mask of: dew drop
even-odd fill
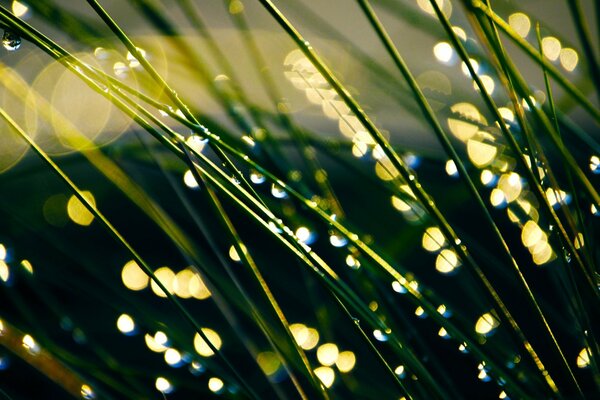
[[[385,333],[378,329],[377,329],[373,331],[373,335],[377,341],[384,342],[388,340],[388,336]]]
[[[599,157],[595,155],[591,157],[590,160],[589,166],[591,171],[595,174],[600,174],[600,157]]]
[[[282,187],[274,183],[273,182],[271,189],[271,193],[275,198],[282,199],[287,198],[288,195]]]
[[[266,179],[265,176],[258,172],[259,171],[252,170],[250,173],[250,179],[252,183],[256,184],[260,184],[264,183]]]
[[[14,51],[18,50],[21,45],[22,40],[20,36],[13,32],[9,30],[5,30],[2,39],[2,43],[4,48],[9,51]]]
[[[563,249],[564,253],[564,258],[567,263],[570,263],[572,259],[572,257],[570,253],[565,249]]]
[[[329,239],[332,246],[337,247],[343,247],[347,244],[347,240],[345,237],[335,233],[331,234]]]

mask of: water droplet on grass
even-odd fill
[[[4,48],[9,51],[15,51],[19,49],[21,45],[22,41],[21,37],[15,33],[9,30],[5,30],[2,39],[2,43]]]

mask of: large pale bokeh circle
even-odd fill
[[[25,128],[25,116],[29,114],[35,116],[36,112],[35,108],[29,107],[23,100],[27,91],[28,85],[16,71],[6,66],[0,62],[0,106],[21,128]],[[2,133],[0,136],[0,173],[7,171],[15,165],[23,158],[29,147],[26,141],[17,134],[2,117],[0,120],[0,130]]]
[[[60,63],[52,62],[39,73],[32,85],[28,98],[29,103],[36,107],[39,111],[40,121],[36,121],[31,118],[27,118],[29,130],[35,131],[38,144],[49,154],[64,154],[77,150],[88,149],[105,144],[115,139],[126,129],[130,122],[107,98],[91,89],[86,83]],[[97,60],[92,56],[87,54],[77,54],[76,57],[88,64],[97,68],[101,67]],[[99,80],[100,85],[105,85],[105,81]]]

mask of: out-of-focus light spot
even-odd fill
[[[229,250],[229,258],[235,262],[240,262],[241,260],[241,259],[235,247],[232,245]]]
[[[181,298],[186,299],[192,297],[190,290],[190,282],[195,276],[194,272],[189,269],[185,269],[178,272],[175,276],[173,283],[173,290],[176,295]]]
[[[11,10],[12,8],[12,13],[17,17],[25,19],[27,17],[30,10],[28,5],[26,3],[15,0],[13,0]]]
[[[578,63],[579,59],[577,52],[573,49],[569,48],[561,48],[559,55],[559,59],[561,64],[566,71],[573,71],[576,67]]]
[[[580,352],[577,357],[576,363],[579,368],[585,368],[589,366],[590,364],[590,349],[588,348],[583,348]]]
[[[447,309],[446,305],[442,304],[439,306],[438,306],[437,310],[439,314],[445,317],[448,317],[452,315],[452,313]]]
[[[205,357],[209,357],[214,355],[214,352],[206,341],[197,333],[196,333],[194,337],[194,347],[197,353]],[[212,346],[217,350],[221,349],[222,344],[222,340],[217,332],[209,328],[202,328],[202,331]]]
[[[165,345],[167,345],[168,341],[168,337],[167,336],[164,332],[160,331],[157,331],[154,336],[155,341],[160,344]]]
[[[197,376],[203,373],[205,370],[204,366],[200,363],[198,361],[194,360],[195,361],[192,361],[190,365],[189,370],[192,374],[192,375]]]
[[[508,108],[504,107],[500,107],[498,110],[503,119],[509,122],[513,122],[514,120],[514,113]]]
[[[475,331],[480,334],[487,335],[491,333],[495,328],[499,326],[499,321],[490,313],[484,313],[477,321],[475,327]]]
[[[440,328],[438,332],[438,336],[443,337],[441,338],[447,339],[451,337],[443,326],[442,328]]]
[[[516,224],[520,222],[521,221],[519,217],[512,209],[508,208],[507,209],[507,215],[510,221]]]
[[[320,337],[318,332],[316,329],[312,328],[307,328],[308,333],[307,334],[306,339],[301,342],[303,343],[298,343],[303,350],[310,350],[314,349],[317,345],[319,341]],[[294,336],[298,342],[298,338],[295,333]]]
[[[520,177],[517,173],[512,172],[510,173],[501,175],[499,179],[497,187],[504,193],[505,198],[507,202],[512,202],[516,200],[520,194],[522,190],[522,185]]]
[[[433,53],[437,60],[443,63],[448,63],[452,60],[454,55],[454,51],[452,47],[449,43],[445,42],[438,42],[433,48]]]
[[[330,235],[329,240],[331,245],[335,247],[342,247],[346,245],[347,243],[347,238],[343,236],[335,233]]]
[[[357,158],[361,158],[367,154],[368,150],[368,146],[366,143],[359,141],[355,141],[352,147],[352,152],[353,156]]]
[[[125,78],[129,71],[129,67],[124,63],[120,61],[114,63],[113,67],[113,71],[115,75],[119,78]]]
[[[355,366],[356,362],[356,358],[355,354],[351,351],[343,351],[339,353],[339,354],[337,359],[335,363],[339,371],[343,373],[347,373],[351,371]]]
[[[461,119],[452,118],[448,118],[448,126],[453,135],[462,141],[465,142],[478,132],[479,128],[477,124],[487,125],[487,121],[475,106],[470,103],[455,103],[450,109],[452,113],[461,117]],[[475,123],[468,122],[470,121]]]
[[[374,312],[379,308],[379,304],[375,301],[373,301],[369,303],[369,309]]]
[[[158,377],[155,382],[155,388],[159,391],[166,394],[171,393],[174,389],[170,382],[165,378],[163,377]]]
[[[315,236],[313,232],[308,228],[304,226],[300,226],[296,231],[295,234],[299,241],[300,241],[306,244],[311,244],[314,242]]]
[[[540,90],[535,90],[533,97],[533,102],[536,106],[539,105],[544,104],[546,100],[546,94],[544,91]]]
[[[106,60],[109,58],[110,54],[108,50],[102,47],[98,47],[94,49],[94,57],[98,60]]]
[[[188,187],[192,189],[196,189],[200,186],[199,185],[191,170],[187,169],[183,176],[183,178],[184,184]]]
[[[406,202],[395,196],[391,196],[391,200],[393,207],[399,211],[404,212],[410,211],[411,209],[410,204],[409,206]]]
[[[413,153],[407,152],[402,157],[403,161],[411,168],[415,169],[419,166],[421,159],[419,156]]]
[[[391,333],[391,330],[387,329],[386,332],[384,332],[379,329],[375,329],[373,332],[373,335],[377,341],[384,342],[386,342],[388,339],[388,334]]]
[[[2,261],[6,260],[8,253],[6,248],[5,245],[0,243],[0,261]]]
[[[426,250],[430,252],[435,252],[439,250],[446,244],[446,240],[441,230],[437,227],[428,227],[422,237],[422,247]]]
[[[25,259],[26,260],[22,260],[20,264],[22,268],[30,274],[32,275],[34,272],[33,266],[32,266],[31,262]]]
[[[531,26],[531,22],[529,17],[522,13],[518,12],[510,15],[508,19],[509,24],[516,33],[523,38],[527,36],[530,30]]]
[[[80,389],[80,393],[83,399],[90,400],[90,399],[94,399],[96,398],[95,394],[93,390],[89,385],[85,384],[83,384]]]
[[[224,385],[223,381],[219,378],[215,377],[211,377],[208,382],[208,387],[212,392],[217,393],[221,391],[224,387]]]
[[[185,142],[189,148],[191,148],[194,152],[199,153],[197,154],[202,153],[202,152],[208,142],[208,139],[200,137],[199,135],[193,134],[187,138]]]
[[[361,264],[359,260],[357,258],[350,254],[348,254],[345,259],[346,265],[353,269],[357,269],[360,268]]]
[[[322,365],[326,366],[330,366],[334,364],[338,358],[339,352],[337,345],[330,343],[326,343],[318,347],[317,352],[317,358]]]
[[[461,28],[457,26],[453,26],[452,29],[454,32],[461,40],[466,41],[467,39],[467,35],[465,31]]]
[[[462,62],[461,65],[461,70],[464,75],[468,77],[472,77],[471,76],[470,72],[466,63]],[[469,61],[475,73],[478,73],[479,67],[479,63],[474,59],[469,59]]]
[[[257,362],[265,375],[270,376],[276,373],[279,369],[281,365],[281,361],[276,353],[268,351],[264,352],[260,352],[257,357]]]
[[[124,285],[129,289],[135,291],[143,290],[148,286],[149,282],[149,278],[147,274],[140,268],[136,261],[132,260],[126,263],[123,268],[121,273],[121,277]]]
[[[392,281],[392,288],[395,292],[400,293],[406,293],[407,291],[405,287],[399,282],[398,281],[394,281],[393,283]]]
[[[486,169],[484,169],[481,173],[480,177],[481,183],[487,186],[488,186],[494,183],[494,180],[495,176],[490,170]]]
[[[591,204],[590,207],[590,212],[595,216],[596,216],[600,215],[600,211],[596,206],[595,204]]]
[[[553,207],[560,204],[565,204],[569,202],[570,198],[570,196],[564,191],[560,190],[556,190],[552,188],[548,188],[545,193],[548,200],[549,204]]]
[[[266,177],[257,171],[253,170],[250,173],[250,179],[252,183],[257,184],[261,184],[265,182],[266,178]]]
[[[332,368],[325,366],[321,366],[323,367],[319,367],[314,370],[315,375],[317,376],[326,388],[330,388],[333,384],[335,379],[335,372]]]
[[[67,213],[70,219],[77,224],[83,226],[87,226],[91,224],[94,218],[94,216],[78,198],[73,194],[69,199],[67,205]],[[83,197],[87,199],[95,209],[96,205],[95,200],[91,192],[87,191],[82,192]]]
[[[523,243],[526,247],[530,248],[537,244],[541,240],[545,240],[544,233],[537,223],[535,221],[529,220],[524,225],[521,234],[521,238]]]
[[[271,189],[271,193],[275,198],[282,199],[287,198],[288,196],[285,190],[280,186],[274,183],[273,182]]]
[[[244,5],[242,1],[238,0],[234,0],[230,2],[228,10],[233,15],[241,13],[244,11]]]
[[[375,165],[375,170],[376,174],[381,180],[386,181],[390,181],[398,177],[399,173],[398,171],[387,156],[384,156],[379,159]]]
[[[574,246],[576,249],[580,249],[584,247],[584,238],[582,233],[578,233],[573,242]]]
[[[495,83],[492,77],[491,77],[487,75],[480,75],[479,77],[482,84],[486,92],[491,95],[493,92],[495,88]],[[479,90],[479,87],[475,81],[473,84],[475,90]]]
[[[435,266],[436,270],[443,274],[447,274],[452,272],[461,264],[455,251],[451,249],[443,249],[438,255],[436,259]]]
[[[144,339],[147,346],[151,351],[158,353],[165,351],[168,347],[167,346],[168,338],[163,332],[159,331],[153,336],[149,334],[145,334]]]
[[[420,306],[418,306],[415,310],[415,315],[420,318],[425,318],[426,316],[424,309]]]
[[[489,382],[491,379],[485,370],[486,369],[482,369],[479,371],[478,378],[479,379],[484,382]]]
[[[482,141],[475,139],[469,139],[467,143],[467,151],[469,158],[473,163],[475,165],[480,168],[484,167],[488,165],[493,161],[496,156],[498,151],[497,147],[491,144],[482,142]]]
[[[210,297],[211,293],[202,279],[196,272],[189,282],[189,294],[196,299],[200,300],[204,300]]]
[[[435,0],[440,9],[447,18],[450,18],[452,11],[452,4],[450,0]],[[417,3],[420,9],[432,16],[436,16],[435,10],[431,4],[429,0],[417,0]]]
[[[501,391],[498,397],[500,399],[507,399],[507,395],[505,391]]]
[[[5,284],[10,278],[10,270],[8,264],[2,260],[0,260],[0,280],[2,280]]]
[[[26,349],[32,354],[36,354],[39,353],[40,349],[39,345],[37,343],[31,335],[27,334],[23,336],[22,341],[22,346]]]
[[[557,60],[560,54],[561,48],[561,43],[556,37],[548,36],[542,39],[542,47],[544,55],[550,60],[553,61]]]
[[[409,287],[414,290],[417,291],[419,290],[419,285],[417,281],[415,280],[411,280],[413,281],[408,282]]]
[[[290,325],[290,330],[296,342],[299,346],[302,346],[307,340],[309,336],[309,331],[307,327],[303,324],[299,323],[295,323]]]
[[[532,259],[536,265],[541,265],[546,263],[552,260],[554,255],[552,248],[549,243],[545,240],[539,242],[532,248],[529,249],[532,254]]]
[[[128,51],[126,55],[126,58],[129,63],[129,67],[132,68],[136,68],[140,67],[140,63],[138,59],[132,54]],[[141,48],[136,48],[141,57],[145,59],[147,54],[145,50]]]
[[[175,273],[168,267],[161,267],[154,272],[154,274],[157,279],[166,289],[169,293],[173,294],[173,282],[175,277]],[[165,298],[167,296],[153,279],[150,284],[152,290],[157,296]]]
[[[590,157],[590,161],[589,165],[591,172],[593,172],[595,174],[599,174],[600,172],[600,157],[599,157],[595,155]]]
[[[124,334],[129,335],[135,332],[135,323],[131,316],[127,314],[122,314],[118,317],[116,325],[119,331]]]
[[[164,356],[165,361],[168,365],[172,366],[176,366],[180,365],[182,361],[182,357],[180,352],[178,350],[171,348],[170,348],[165,351]]]
[[[404,377],[406,372],[405,373],[405,368],[403,365],[399,365],[394,369],[394,373],[399,377]]]
[[[379,160],[385,157],[386,157],[385,150],[384,152],[383,148],[378,144],[374,146],[372,151],[372,155],[375,160]]]
[[[242,135],[242,140],[251,147],[254,147],[256,143],[255,142],[252,137],[245,135],[243,137]]]
[[[502,207],[506,205],[506,199],[505,195],[503,191],[497,188],[493,189],[490,195],[490,200],[491,204],[495,207]]]
[[[453,177],[457,177],[458,175],[458,171],[456,165],[454,161],[450,159],[450,160],[447,161],[445,165],[445,170],[448,175]]]

